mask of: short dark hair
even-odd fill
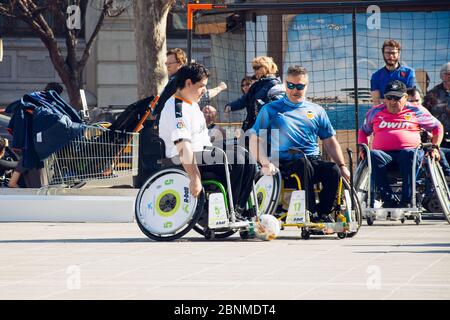
[[[295,76],[302,75],[306,77],[308,77],[308,73],[306,69],[307,68],[302,67],[298,65],[293,65],[288,68],[287,73],[289,75]]]
[[[208,78],[210,75],[208,69],[201,64],[197,63],[192,63],[182,67],[177,71],[176,76],[176,89],[184,89],[186,80],[190,79],[194,85],[195,84],[205,78]]]
[[[397,48],[399,52],[400,50],[401,52],[401,46],[400,42],[397,41],[392,39],[387,39],[389,40],[385,40],[382,47],[382,52],[384,55],[384,48],[388,46],[391,47]]]
[[[252,77],[253,76],[247,76],[249,75],[245,76],[246,77],[242,78],[241,83],[241,85],[247,82],[248,83],[249,83],[253,80]],[[256,80],[256,77],[255,78]]]
[[[6,139],[5,139],[2,137],[0,137],[0,153],[4,153],[3,152],[6,148],[6,143],[7,145]]]
[[[48,91],[52,90],[58,93],[59,95],[62,94],[63,90],[63,88],[59,83],[53,82],[49,82],[44,89],[44,91]]]
[[[412,96],[416,95],[417,92],[422,99],[422,94],[419,88],[415,87],[413,87],[408,89],[407,88],[407,92],[408,96]]]

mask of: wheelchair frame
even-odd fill
[[[160,172],[166,170],[177,170],[187,176],[187,175],[182,169],[164,168],[152,174],[142,186],[138,194],[135,207],[136,220],[140,229],[151,239],[159,241],[166,241],[178,239],[188,232],[192,229],[205,236],[206,239],[221,238],[226,238],[239,231],[242,239],[247,239],[255,235],[255,222],[246,220],[242,221],[238,221],[233,201],[229,167],[229,162],[226,153],[222,149],[214,147],[212,150],[220,152],[223,157],[225,170],[225,177],[227,185],[226,189],[221,182],[213,179],[202,180],[202,185],[213,184],[217,185],[221,192],[218,194],[223,195],[224,205],[226,212],[227,223],[224,225],[219,224],[213,225],[209,223],[212,214],[208,205],[207,214],[208,226],[203,226],[198,223],[204,212],[204,206],[206,197],[205,190],[202,191],[191,218],[186,223],[169,235],[157,234],[149,231],[141,220],[142,216],[140,208],[140,204],[143,194],[147,188],[151,180],[156,176],[160,175]],[[253,182],[253,189],[250,197],[253,204],[257,203],[256,198],[255,185]],[[259,215],[258,206],[254,205],[257,218]],[[208,198],[213,194],[211,193]]]
[[[379,220],[383,221],[390,220],[400,220],[402,224],[408,219],[413,219],[418,226],[422,220],[422,208],[420,203],[418,206],[417,199],[417,177],[424,161],[426,162],[428,171],[431,177],[434,188],[435,188],[444,211],[447,220],[450,224],[450,218],[449,197],[448,188],[442,170],[435,160],[430,158],[428,154],[425,154],[418,170],[416,165],[418,153],[418,151],[432,146],[432,143],[423,143],[415,148],[412,170],[412,196],[411,198],[410,207],[404,208],[376,208],[371,205],[372,201],[372,185],[371,176],[372,172],[370,148],[365,144],[360,145],[363,147],[366,154],[367,171],[364,184],[367,190],[367,196],[366,207],[363,208],[363,213],[369,226],[373,225],[375,220]],[[363,167],[358,167],[357,171],[358,175],[357,180],[359,182],[364,169]],[[437,182],[438,176],[444,179],[444,187],[439,183]],[[447,199],[447,205],[442,205],[445,200],[445,196]],[[357,190],[361,189],[359,184]],[[438,173],[434,172],[438,169]]]
[[[289,175],[297,181],[297,189],[291,193],[288,210],[278,215],[274,212],[272,212],[280,222],[282,230],[286,227],[294,227],[301,228],[301,237],[306,240],[310,238],[311,235],[327,235],[336,233],[339,239],[350,238],[356,235],[361,225],[361,210],[358,199],[351,185],[346,187],[350,187],[350,214],[347,209],[344,214],[341,212],[342,198],[346,196],[343,193],[343,188],[345,183],[342,177],[340,179],[339,186],[337,192],[337,210],[341,211],[336,216],[338,221],[331,223],[320,222],[318,223],[310,221],[310,213],[306,210],[306,206],[304,202],[305,212],[303,222],[299,223],[291,223],[283,222],[283,219],[287,218],[296,210],[292,208],[293,195],[295,191],[302,191],[301,181],[297,173]],[[273,211],[277,210],[277,206],[282,205],[282,203],[286,189],[282,180],[281,174],[278,170],[277,174],[282,181],[280,190],[279,200]],[[348,150],[350,161],[350,166],[352,166],[352,161],[351,150]],[[291,152],[298,153],[303,151],[296,149]],[[355,222],[353,219],[353,212],[355,215]]]

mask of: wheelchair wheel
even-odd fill
[[[356,193],[357,196],[360,202],[360,205],[364,208],[366,208],[370,205],[366,202],[368,201],[368,196],[370,179],[369,168],[368,168],[366,160],[363,160],[359,165],[356,171],[355,178],[354,186]]]
[[[137,196],[135,207],[135,214],[137,223],[142,232],[148,237],[154,240],[161,241],[170,241],[181,237],[191,230],[199,218],[202,212],[204,203],[204,192],[202,192],[198,198],[194,198],[189,191],[189,179],[186,173],[180,169],[172,168],[168,168],[160,171],[152,175],[142,186]]]
[[[255,184],[256,190],[256,195],[258,204],[259,214],[268,214],[273,215],[277,207],[279,199],[281,192],[281,175],[279,171],[276,172],[278,173],[272,176],[267,176],[263,175],[257,180]]]
[[[435,160],[428,159],[428,164],[434,188],[441,207],[441,209],[448,223],[450,223],[450,193],[449,188],[446,181],[444,173],[439,163]]]
[[[352,193],[351,188],[349,183],[344,179],[343,178],[343,182],[344,188],[350,192],[351,197],[353,193],[353,197],[352,212],[351,210],[352,218],[351,216],[352,221],[358,222],[357,223],[357,229],[356,231],[347,233],[346,236],[350,238],[356,235],[358,232],[362,224],[362,210],[358,195],[355,189],[354,188]]]
[[[224,239],[229,237],[233,235],[237,231],[232,229],[223,231],[219,230],[214,230],[213,234],[208,227],[208,194],[215,192],[220,192],[219,188],[216,185],[213,184],[204,186],[205,193],[206,195],[206,199],[203,208],[204,208],[202,213],[196,224],[194,225],[193,229],[198,233],[203,236],[207,239],[213,239],[211,238],[220,239]],[[213,237],[209,235],[214,235]]]

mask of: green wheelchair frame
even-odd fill
[[[256,221],[249,221],[237,215],[234,206],[230,179],[229,162],[226,154],[221,148],[212,148],[223,155],[225,173],[226,187],[219,181],[215,179],[206,179],[201,182],[204,188],[199,197],[195,199],[189,192],[189,179],[184,171],[178,168],[167,168],[160,170],[147,179],[141,188],[137,196],[135,206],[135,214],[137,223],[142,232],[151,239],[158,241],[171,241],[181,237],[193,229],[208,239],[216,238],[221,239],[229,237],[238,231],[242,239],[247,239],[255,236],[255,224],[258,219],[259,214],[254,182],[248,205],[249,209],[254,209],[256,214]],[[182,201],[187,215],[180,221],[174,221],[174,214],[183,215],[181,203]],[[212,212],[210,204],[211,196],[220,201],[214,207]],[[211,192],[211,186],[218,189]],[[157,198],[151,193],[158,193]],[[171,179],[164,179],[165,175]],[[177,179],[177,183],[172,182]]]

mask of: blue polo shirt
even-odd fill
[[[404,83],[408,89],[415,86],[415,72],[412,68],[405,66],[400,65],[396,70],[391,71],[384,67],[372,74],[371,81],[371,91],[379,90],[380,94],[380,98],[384,98],[384,94],[386,86],[389,82],[394,80],[398,80]]]
[[[323,140],[331,137],[336,134],[325,110],[320,106],[308,101],[304,101],[300,103],[293,103],[285,96],[284,98],[265,105],[259,113],[255,123],[249,132],[260,137],[263,129],[272,130],[279,129],[279,140],[275,139],[271,141],[272,149],[279,150],[279,156],[280,160],[290,161],[302,156],[299,154],[292,155],[288,153],[289,148],[294,147],[299,148],[307,155],[320,155],[320,150],[318,142],[318,138]]]

